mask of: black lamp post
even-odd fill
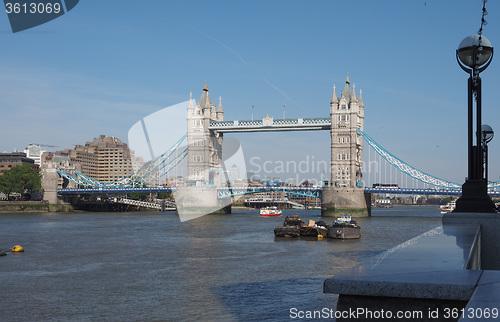
[[[467,37],[461,42],[456,52],[457,61],[460,67],[470,75],[468,82],[468,177],[462,187],[462,195],[457,201],[455,212],[496,212],[495,206],[491,199],[487,193],[487,183],[484,174],[484,157],[481,124],[481,79],[478,74],[485,70],[492,61],[493,49],[488,39],[480,34],[476,34]],[[476,102],[475,131],[474,130],[474,101]]]

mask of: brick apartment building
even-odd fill
[[[3,175],[3,172],[8,170],[14,167],[19,165],[26,164],[30,165],[34,171],[39,172],[39,165],[34,163],[36,162],[32,159],[28,158],[24,152],[14,152],[10,153],[0,153],[0,175]]]
[[[112,182],[129,175],[133,173],[132,158],[131,152],[126,143],[124,143],[116,137],[108,137],[104,135],[100,135],[91,142],[88,142],[84,145],[77,145],[74,149],[68,150],[71,161],[79,164],[81,168],[82,173],[97,180],[105,182]]]

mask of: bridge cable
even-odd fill
[[[447,180],[441,179],[423,172],[412,166],[403,161],[392,154],[380,145],[372,138],[369,135],[357,128],[358,133],[362,136],[365,140],[376,152],[388,162],[392,165],[397,168],[402,172],[419,181],[425,184],[452,189],[461,189],[461,185]]]

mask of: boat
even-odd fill
[[[314,220],[309,220],[308,224],[301,227],[300,228],[300,236],[311,236],[326,237],[328,231],[328,227],[329,227],[325,222],[320,220],[320,221],[315,222]]]
[[[361,230],[360,226],[358,226],[356,221],[351,218],[351,216],[345,215],[336,220],[328,229],[327,237],[331,238],[340,239],[355,239],[360,238],[361,234]]]
[[[284,222],[282,226],[279,226],[274,229],[274,233],[275,237],[298,237],[300,236],[301,228],[307,225],[297,216],[299,215],[294,215],[290,216],[286,216]]]
[[[260,216],[272,217],[277,216],[281,216],[282,212],[283,211],[277,208],[278,207],[272,206],[274,207],[269,207],[261,208],[260,211]]]
[[[445,214],[453,211],[456,207],[456,200],[453,200],[451,201],[445,205],[441,205],[440,207],[441,211],[441,214]]]
[[[378,199],[374,201],[376,202],[372,204],[372,207],[377,208],[392,208],[393,206],[391,199]]]

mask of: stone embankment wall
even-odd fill
[[[74,210],[71,204],[53,204],[42,202],[0,202],[0,213],[30,212],[70,212]]]

